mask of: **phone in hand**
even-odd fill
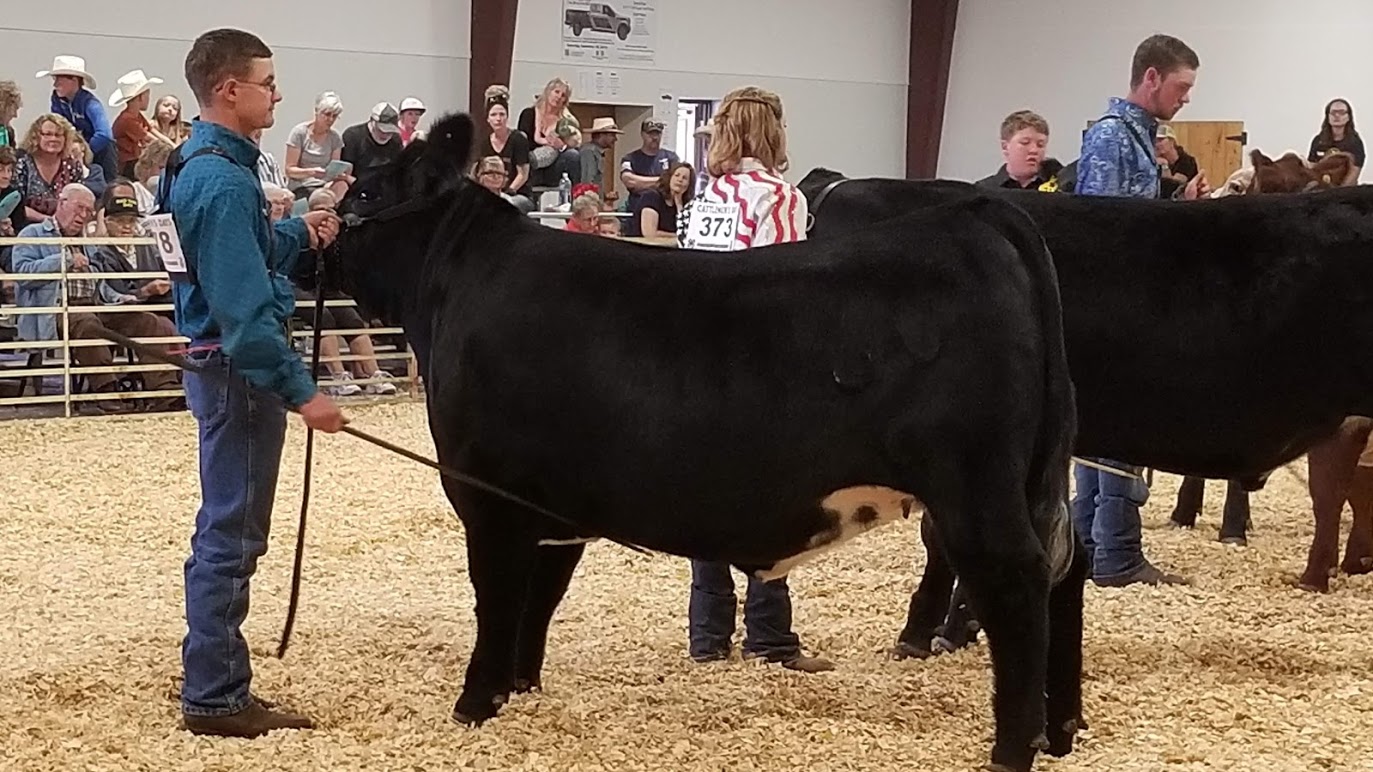
[[[339,160],[334,160],[327,165],[325,170],[324,181],[328,182],[333,180],[342,175],[350,174],[353,169],[353,163]]]

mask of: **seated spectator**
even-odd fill
[[[1360,135],[1356,130],[1351,105],[1345,99],[1334,99],[1327,104],[1321,130],[1312,140],[1307,160],[1313,164],[1332,151],[1342,151],[1354,156],[1354,167],[1341,185],[1351,185],[1357,181],[1366,160],[1366,151]]]
[[[134,186],[141,214],[145,216],[153,214],[157,208],[156,193],[160,177],[167,164],[174,147],[170,142],[156,138],[145,147],[134,166]]]
[[[676,234],[679,213],[694,196],[695,171],[691,165],[683,162],[676,162],[660,175],[657,185],[637,198],[631,206],[629,235],[651,238],[670,237]]]
[[[367,122],[348,127],[342,134],[343,150],[339,158],[354,164],[351,175],[354,180],[363,178],[371,169],[388,163],[398,157],[403,149],[398,122],[399,116],[395,107],[387,102],[379,102],[374,107]]]
[[[597,233],[603,237],[618,238],[621,236],[621,226],[619,218],[615,217],[600,217],[597,224]]]
[[[100,338],[103,331],[110,330],[132,337],[173,337],[177,333],[171,320],[146,312],[124,312],[99,315],[97,311],[72,311],[67,318],[72,340]],[[61,189],[54,215],[24,228],[20,237],[38,239],[82,236],[95,211],[95,198],[86,187],[73,183]],[[27,244],[16,247],[13,258],[15,273],[57,273],[63,270],[92,277],[98,270],[81,246]],[[121,305],[139,301],[137,295],[121,293],[105,279],[72,277],[67,282],[67,302],[69,306],[96,307],[102,305]],[[51,307],[61,305],[59,280],[18,281],[16,302],[23,307]],[[61,333],[55,314],[22,315],[19,326],[20,338],[27,341],[44,342],[58,340]],[[114,364],[111,346],[72,347],[69,354],[78,365],[104,367]],[[150,390],[174,389],[177,385],[177,372],[161,370],[141,373],[145,387]],[[115,375],[107,373],[90,373],[85,376],[92,392],[115,392],[118,387]],[[95,404],[102,412],[126,412],[121,401],[103,400]],[[168,398],[149,405],[150,409],[171,409],[180,405],[176,398]]]
[[[25,225],[38,222],[55,215],[59,193],[69,184],[82,182],[87,172],[71,155],[70,150],[81,139],[71,123],[58,115],[44,114],[36,118],[24,136],[22,147],[24,154],[20,157],[16,171],[16,182],[24,198]]]
[[[996,173],[980,180],[976,184],[983,187],[1025,189],[1037,189],[1049,182],[1053,176],[1046,168],[1061,169],[1060,163],[1046,158],[1046,150],[1049,139],[1049,126],[1043,117],[1029,110],[1022,110],[1011,113],[1004,119],[1000,129],[1000,142],[1004,163]]]
[[[156,131],[177,147],[190,137],[190,123],[181,119],[181,103],[176,96],[168,94],[158,100],[154,113],[154,123]]]
[[[2,80],[0,84],[0,147],[16,147],[19,143],[13,127],[13,123],[23,106],[22,94],[17,84],[11,80]]]
[[[491,86],[486,93],[486,117],[489,130],[477,150],[478,158],[500,157],[505,165],[505,178],[509,181],[505,191],[512,202],[526,214],[536,209],[530,179],[530,145],[528,137],[521,131],[510,129],[508,122],[508,93],[503,86]]]
[[[662,174],[681,161],[675,152],[661,147],[664,124],[660,121],[649,119],[641,123],[641,148],[628,153],[621,159],[620,176],[621,180],[629,191],[626,211],[632,212],[643,208],[640,201],[657,186]],[[626,228],[627,235],[638,235],[639,225],[632,217]]]
[[[1170,125],[1160,123],[1156,134],[1155,147],[1160,169],[1160,197],[1171,199],[1179,189],[1185,187],[1191,179],[1199,174],[1199,167],[1196,159],[1177,143],[1176,133]]]
[[[123,109],[113,122],[112,129],[117,154],[118,172],[120,176],[132,178],[135,174],[134,167],[144,148],[155,140],[171,141],[166,137],[159,134],[144,114],[150,105],[152,85],[163,83],[161,78],[146,76],[142,70],[134,70],[119,78],[117,90],[111,95],[109,102],[111,107]]]
[[[336,209],[338,204],[338,199],[332,191],[326,188],[320,188],[311,193],[307,201],[307,207],[308,211],[321,211],[325,210],[332,211]]]
[[[607,191],[604,179],[604,151],[612,149],[622,132],[612,117],[594,118],[588,133],[591,141],[580,147],[581,175],[581,182],[593,184],[600,189],[607,204],[613,205],[613,191]]]
[[[294,205],[295,198],[293,193],[284,187],[271,183],[263,182],[264,194],[269,206],[269,219],[274,222],[289,217]]]
[[[13,237],[26,223],[23,213],[22,195],[15,183],[15,175],[18,159],[14,148],[9,146],[0,146],[0,201],[4,201],[11,195],[19,196],[20,200],[9,215],[0,217],[0,237]],[[11,271],[11,246],[0,247],[0,272],[7,273]]]
[[[80,181],[87,188],[98,198],[103,196],[108,183],[108,179],[102,166],[96,164],[90,148],[78,134],[72,138],[72,142],[69,148],[70,155],[80,165],[84,176]]]
[[[50,108],[53,113],[62,117],[72,124],[91,150],[93,160],[89,162],[101,167],[101,178],[107,180],[117,176],[117,154],[113,139],[111,124],[101,100],[94,92],[97,87],[96,81],[86,70],[85,59],[76,56],[60,55],[55,58],[51,69],[37,73],[38,78],[52,77],[53,85]]]
[[[573,232],[592,234],[597,234],[599,216],[602,210],[602,202],[598,194],[591,192],[585,192],[575,198],[571,204],[571,216],[568,220],[564,229]]]
[[[491,155],[480,159],[474,171],[474,177],[478,184],[519,208],[521,205],[518,200],[524,197],[513,196],[506,191],[507,167],[504,160],[499,156]]]
[[[325,185],[326,168],[333,161],[340,160],[344,147],[343,137],[333,126],[344,109],[339,96],[330,90],[318,95],[315,103],[313,119],[297,125],[291,130],[286,143],[285,170],[288,181],[287,187],[299,198],[306,198],[316,189]],[[261,131],[257,132],[260,141]]]
[[[108,186],[100,208],[104,234],[114,238],[132,238],[148,235],[142,226],[143,214],[138,203],[134,182],[121,178]],[[160,253],[154,245],[124,245],[108,244],[96,247],[89,256],[94,269],[103,273],[160,272],[167,271]],[[135,297],[134,303],[149,304],[168,304],[172,302],[170,280],[163,278],[110,278],[102,280],[119,295]],[[171,311],[158,312],[169,320],[174,317]]]
[[[422,101],[414,97],[406,97],[401,101],[399,109],[399,124],[401,137],[403,145],[407,145],[414,140],[424,138],[425,132],[419,129],[418,125],[421,117],[428,111]]]
[[[579,127],[568,106],[572,93],[571,86],[562,78],[554,78],[547,83],[541,94],[537,96],[533,105],[522,110],[516,127],[529,138],[531,145],[531,182],[534,187],[556,188],[564,173],[574,185],[581,181],[580,154],[576,146],[567,144],[570,137],[580,137]]]

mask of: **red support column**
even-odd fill
[[[958,0],[911,0],[911,22],[907,103],[906,176],[912,179],[932,178],[936,176],[954,37],[957,20]]]
[[[483,96],[487,87],[493,84],[509,85],[511,73],[518,4],[518,0],[472,0],[470,21],[471,41],[471,54],[469,80],[469,112],[479,126],[484,123]]]

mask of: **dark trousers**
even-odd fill
[[[693,659],[704,660],[727,654],[731,650],[737,606],[734,583],[729,564],[692,560],[692,583],[689,606],[689,652]],[[772,661],[784,661],[796,658],[800,653],[799,636],[792,631],[792,609],[786,577],[765,582],[749,576],[744,606],[744,633],[743,652],[747,655],[756,655]]]

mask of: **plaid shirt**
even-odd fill
[[[76,269],[71,267],[76,255],[85,255],[79,246],[64,247],[65,259],[70,273],[67,282],[67,297],[69,305],[96,305],[97,279],[93,278],[76,278],[83,275],[89,276],[88,269]]]

